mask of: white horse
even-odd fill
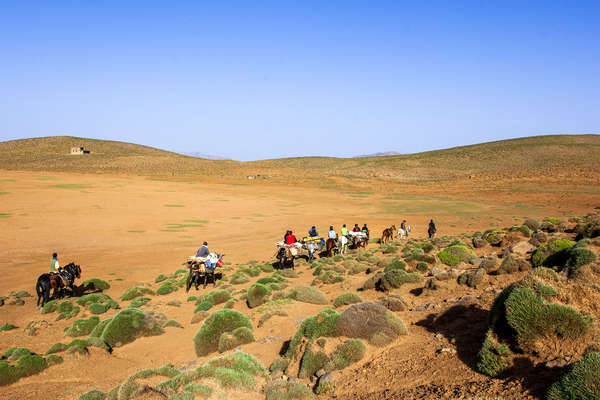
[[[406,226],[406,230],[401,229],[403,228],[398,229],[398,236],[400,239],[404,238],[408,239],[408,236],[411,231],[411,226]]]
[[[341,236],[341,234],[338,238],[338,246],[340,250],[340,254],[344,254],[346,249],[349,242],[348,238],[345,236]]]
[[[308,255],[308,262],[312,262],[314,258],[314,254],[322,249],[322,246],[320,241],[311,241],[304,243],[303,246],[307,251]]]

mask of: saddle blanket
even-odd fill
[[[366,239],[367,237],[366,233],[362,232],[354,232],[350,231],[352,232],[348,232],[348,236],[349,235],[353,237],[355,236],[360,238],[361,239]]]
[[[303,242],[320,241],[324,239],[321,237],[303,237]]]

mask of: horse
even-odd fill
[[[307,250],[308,256],[308,263],[312,262],[314,258],[314,254],[321,249],[321,245],[320,242],[313,241],[309,241],[305,243],[304,242],[303,247]]]
[[[366,249],[368,241],[368,240],[366,237],[363,241],[359,236],[353,236],[352,239],[353,247],[354,249],[358,249],[361,247]]]
[[[276,254],[276,258],[279,260],[280,266],[283,270],[283,267],[284,269],[286,264],[291,262],[291,265],[292,269],[296,269],[295,268],[294,264],[295,256],[289,246],[283,246],[278,249],[278,250]]]
[[[400,239],[404,238],[408,238],[408,235],[411,231],[411,226],[406,226],[406,229],[401,229],[403,228],[398,229],[398,236]]]
[[[44,273],[38,277],[36,284],[36,292],[38,296],[37,306],[40,306],[40,300],[42,308],[49,300],[51,288],[55,290],[52,295],[52,299],[56,297],[63,298],[63,291],[65,288],[65,284],[62,278],[56,274]],[[81,277],[81,267],[72,262],[67,264],[60,273],[67,282],[67,285],[71,291],[72,296],[74,289],[73,285],[75,280]]]
[[[395,225],[393,225],[389,228],[387,228],[383,230],[381,240],[381,244],[384,244],[391,240],[393,240],[396,229]]]
[[[328,238],[326,242],[326,252],[328,257],[330,257],[335,254],[339,252],[339,250],[337,246],[337,240],[332,238]]]
[[[206,262],[202,262],[194,259],[187,260],[189,271],[188,276],[186,280],[186,294],[190,290],[192,283],[193,283],[197,291],[202,280],[203,285],[203,289],[205,289],[209,278],[213,280],[213,287],[216,287],[216,283],[215,270],[217,266],[223,266],[222,259],[223,255],[217,254],[218,260],[215,264],[206,265]]]
[[[338,246],[340,253],[340,254],[344,254],[349,241],[347,237],[345,236],[339,236],[338,239]]]

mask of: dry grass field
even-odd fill
[[[51,254],[56,251],[62,264],[73,261],[82,266],[82,279],[99,278],[111,284],[104,292],[120,305],[97,316],[103,321],[131,304],[121,296],[132,286],[147,287],[156,293],[162,282],[154,282],[159,275],[172,276],[206,239],[211,250],[225,254],[226,265],[218,288],[227,288],[235,300],[230,306],[250,318],[256,340],[238,347],[269,367],[296,332],[302,320],[315,315],[328,305],[305,303],[291,299],[271,300],[264,309],[247,307],[245,293],[256,280],[273,274],[260,270],[258,276],[248,275],[248,282],[230,283],[236,271],[274,262],[275,244],[289,228],[301,237],[314,224],[323,235],[331,224],[339,231],[341,224],[367,223],[376,239],[384,228],[406,219],[413,228],[410,238],[425,239],[428,220],[435,219],[439,236],[456,237],[466,234],[521,225],[525,219],[551,217],[568,223],[569,217],[586,215],[600,205],[600,136],[596,135],[531,137],[417,154],[374,158],[344,159],[313,157],[248,162],[203,160],[127,143],[63,137],[0,142],[0,296],[7,296],[0,308],[0,326],[11,323],[16,329],[0,332],[0,351],[22,346],[42,356],[54,342],[68,343],[80,337],[64,336],[74,320],[92,318],[95,314],[84,306],[76,317],[56,320],[57,313],[41,314],[35,303],[35,279],[47,270]],[[419,271],[415,260],[407,260],[407,271],[420,273],[423,278],[387,292],[403,297],[407,309],[394,312],[408,326],[408,334],[382,347],[367,342],[365,356],[348,368],[336,372],[335,397],[341,399],[434,398],[544,398],[546,390],[562,371],[539,370],[540,381],[532,382],[533,373],[494,379],[477,372],[476,359],[486,328],[487,315],[496,294],[528,273],[522,270],[508,275],[489,275],[482,286],[472,287],[447,279],[436,292],[422,292],[433,264],[444,267],[436,257],[427,270]],[[197,368],[220,353],[196,356],[193,339],[203,323],[192,322],[197,305],[187,297],[209,294],[213,287],[187,294],[183,288],[164,295],[154,295],[141,309],[163,314],[183,327],[169,327],[159,336],[142,337],[108,352],[92,345],[83,353],[61,352],[64,362],[0,387],[0,397],[10,399],[58,398],[73,399],[92,389],[107,392],[141,369],[171,364],[178,370]],[[373,290],[357,291],[372,274],[343,272],[343,282],[320,282],[315,268],[329,265],[325,262],[314,266],[300,262],[294,274],[281,280],[289,289],[298,285],[315,286],[326,296],[329,307],[340,294],[355,292],[365,301],[378,301],[384,294]],[[402,242],[393,253],[384,253],[378,243],[370,243],[362,260],[358,252],[335,262],[340,267],[346,261],[376,268],[404,255]],[[258,378],[254,389],[242,390],[211,377],[206,384],[214,390],[210,398],[253,399],[270,378]],[[465,298],[454,324],[436,330],[432,321],[446,313]],[[474,248],[477,257],[503,252],[501,247]],[[92,154],[73,157],[67,153],[72,146],[85,146]],[[21,290],[32,294],[21,306],[14,295]],[[168,398],[167,394],[148,391],[138,398]],[[33,321],[39,327],[33,336],[26,326]],[[311,378],[301,378],[297,382],[313,385]],[[166,378],[147,382],[151,388]],[[208,312],[224,308],[217,303]],[[257,174],[267,179],[246,179]]]

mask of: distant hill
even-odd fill
[[[231,160],[228,158],[214,155],[210,155],[198,152],[187,152],[181,154],[187,155],[193,157],[206,159],[213,160]]]
[[[391,151],[387,152],[380,152],[364,155],[360,155],[352,157],[355,158],[359,158],[374,157],[389,156],[398,155],[402,154],[397,152]]]
[[[260,175],[289,182],[304,178],[312,180],[324,178],[379,178],[392,181],[409,182],[428,180],[443,180],[478,177],[498,178],[560,176],[566,177],[575,175],[597,177],[600,173],[600,135],[552,135],[513,139],[413,154],[391,155],[372,155],[358,158],[302,157],[244,162],[228,160],[212,160],[184,155],[137,144],[63,136],[16,140],[0,142],[0,169],[104,173],[118,173],[142,175],[180,175],[222,178],[244,178],[248,175]],[[84,147],[92,153],[84,155],[69,155],[71,147]]]

